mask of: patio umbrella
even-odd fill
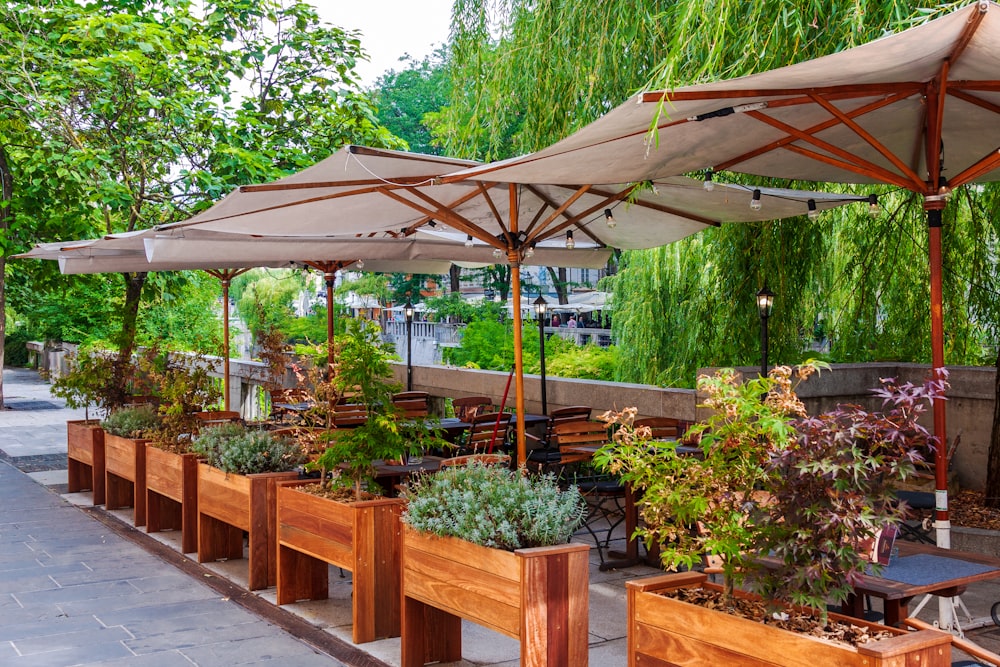
[[[663,245],[717,224],[763,220],[805,214],[811,199],[819,211],[860,199],[846,196],[762,188],[768,210],[761,212],[746,207],[747,187],[730,185],[706,193],[700,181],[677,177],[606,186],[564,186],[552,179],[526,186],[461,179],[443,179],[442,174],[478,166],[475,162],[350,146],[313,166],[275,182],[238,188],[210,209],[189,220],[159,228],[160,233],[191,235],[195,233],[237,233],[264,239],[279,237],[342,238],[348,236],[387,239],[433,236],[449,240],[447,259],[460,259],[466,247],[478,257],[483,249],[492,255],[492,262],[510,264],[513,302],[520,303],[520,265],[540,262],[543,253],[571,253],[573,262],[593,261],[595,253],[606,253],[608,249]],[[514,333],[518,450],[518,462],[525,460],[523,378],[520,310],[514,310]]]
[[[929,230],[932,365],[935,371],[944,367],[941,270],[941,214],[952,188],[969,183],[1000,180],[1000,6],[981,0],[952,13],[897,34],[821,58],[741,78],[642,94],[563,140],[535,154],[469,170],[445,178],[529,184],[538,182],[605,183],[647,180],[704,169],[737,171],[761,176],[838,183],[884,183],[923,195]],[[934,404],[935,433],[942,444],[935,452],[938,545],[950,546],[947,503],[945,406],[940,400]]]

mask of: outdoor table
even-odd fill
[[[443,457],[426,455],[415,459],[411,459],[419,462],[409,462],[404,465],[397,462],[388,462],[381,460],[374,461],[375,475],[376,482],[385,489],[388,496],[394,496],[397,485],[403,482],[413,473],[434,472],[440,469],[440,465]]]
[[[882,569],[879,575],[869,574],[861,575],[854,585],[854,590],[842,607],[843,613],[860,618],[864,615],[863,600],[866,595],[884,599],[885,621],[887,625],[902,627],[902,622],[908,615],[908,605],[915,596],[929,594],[945,597],[959,596],[970,583],[1000,578],[1000,559],[987,555],[944,549],[936,546],[903,541],[896,541],[900,555],[891,559],[890,564]]]
[[[283,417],[287,413],[292,413],[298,415],[306,412],[314,406],[314,403],[310,402],[298,402],[294,403],[278,402],[272,403],[272,409],[276,412],[280,413],[280,417]]]
[[[461,420],[453,417],[441,418],[437,427],[444,432],[444,438],[448,441],[452,443],[456,442],[460,436],[470,428],[470,423]]]

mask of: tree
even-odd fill
[[[451,94],[452,81],[447,75],[447,50],[442,47],[419,62],[408,55],[399,60],[406,66],[401,71],[389,70],[377,79],[372,93],[373,101],[377,108],[377,116],[380,123],[395,135],[406,141],[410,151],[427,154],[441,154],[441,149],[433,139],[425,118],[428,113],[438,112],[446,105]]]

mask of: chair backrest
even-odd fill
[[[553,435],[553,444],[558,447],[561,454],[561,463],[565,464],[578,461],[589,460],[593,453],[569,451],[573,447],[579,447],[596,448],[609,443],[607,426],[604,422],[582,421],[558,423],[554,428]]]
[[[242,418],[240,412],[236,411],[203,411],[194,413],[194,417],[198,420],[199,428],[203,428],[207,426],[225,423],[242,423]]]
[[[487,465],[497,465],[509,467],[511,458],[508,454],[491,454],[479,453],[453,457],[442,460],[440,463],[441,468],[456,466],[464,466],[475,462]]]
[[[653,439],[673,439],[679,437],[683,433],[680,429],[680,423],[677,419],[666,417],[654,417],[650,418],[637,419],[633,422],[633,426],[637,428],[641,426],[645,426],[650,428]]]
[[[477,415],[471,422],[467,440],[465,446],[474,452],[487,451],[501,446],[505,443],[512,417],[511,413],[485,413]]]
[[[453,398],[452,402],[456,418],[464,422],[468,422],[479,413],[484,412],[493,412],[492,399],[487,396],[471,396],[467,397]]]
[[[585,422],[589,420],[592,411],[591,407],[579,405],[561,408],[553,410],[549,415],[549,420],[546,440],[551,444],[555,429],[558,424],[577,422]]]
[[[420,418],[429,416],[429,393],[422,391],[410,391],[395,394],[392,399],[395,406],[400,409],[404,418]]]
[[[363,425],[368,420],[368,410],[366,405],[362,403],[339,402],[334,405],[333,412],[333,423],[336,428],[350,428]]]

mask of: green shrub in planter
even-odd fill
[[[457,537],[479,545],[513,551],[517,549],[566,543],[582,522],[585,512],[585,501],[575,486],[565,490],[560,489],[554,475],[531,475],[501,467],[475,463],[469,466],[450,467],[411,482],[404,494],[409,502],[402,519],[417,530],[443,536]]]
[[[151,405],[142,405],[134,407],[121,409],[111,413],[101,424],[104,431],[113,435],[128,438],[151,438],[159,429],[161,425],[161,420],[156,408]]]
[[[295,442],[276,436],[270,432],[248,429],[238,424],[224,424],[205,429],[192,445],[192,450],[206,458],[209,464],[225,472],[245,475],[249,474],[288,471],[293,469],[303,461],[303,453]]]

